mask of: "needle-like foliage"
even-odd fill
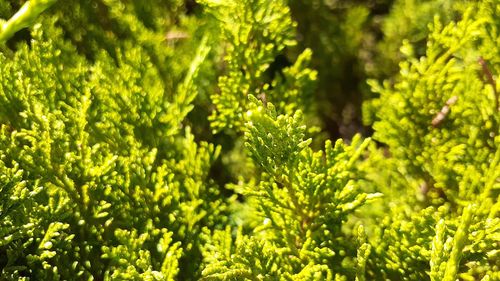
[[[370,273],[373,278],[385,278],[403,280],[478,280],[494,280],[498,278],[499,258],[498,254],[500,226],[498,203],[500,186],[499,89],[496,80],[499,72],[498,49],[498,33],[500,5],[499,1],[483,1],[466,11],[461,20],[443,25],[437,17],[431,26],[425,56],[419,58],[414,56],[412,46],[407,44],[402,49],[408,57],[401,65],[400,77],[392,85],[388,81],[381,85],[371,80],[372,89],[381,95],[375,102],[378,120],[374,125],[374,139],[386,144],[389,156],[378,159],[373,157],[374,164],[388,163],[391,169],[383,175],[376,175],[376,168],[367,166],[368,176],[376,182],[390,186],[384,187],[380,185],[375,188],[391,196],[394,202],[384,202],[380,208],[390,213],[382,220],[372,217],[374,234],[372,238],[373,250]],[[399,198],[398,193],[407,197]]]
[[[500,280],[500,89],[497,82],[500,71],[500,1],[396,0],[369,1],[201,0],[132,0],[30,1],[0,1],[0,83],[0,280],[432,280]],[[364,103],[365,119],[374,126],[372,138],[353,133],[358,124],[339,124],[353,138],[329,140],[331,120],[352,120],[349,112],[322,112],[345,107],[345,100],[332,107],[335,97],[354,95],[351,103],[361,105],[359,88],[368,91],[364,81],[345,87],[350,78],[327,90],[327,86],[346,76],[360,80],[367,75],[374,75],[368,83],[375,97]],[[398,62],[400,74],[393,73]],[[375,60],[369,56],[384,53]],[[319,74],[309,66],[318,66]]]

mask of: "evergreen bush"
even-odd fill
[[[21,1],[0,1],[0,72],[0,280],[456,280],[500,280],[500,87],[497,82],[500,71],[500,0],[464,1],[386,1],[206,0],[192,1],[170,0],[89,0],[71,1],[41,0]],[[361,104],[361,96],[371,93],[362,105],[364,123],[372,128],[373,136],[348,116],[345,103]],[[331,117],[352,129],[339,133],[347,138],[329,140],[340,132],[330,130]],[[338,95],[328,96],[332,83]]]

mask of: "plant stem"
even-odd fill
[[[54,4],[58,0],[32,0],[26,2],[20,9],[18,12],[7,21],[2,21],[0,28],[0,44],[3,44],[9,39],[18,31],[22,29],[31,25],[41,13]]]

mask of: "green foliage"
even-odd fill
[[[489,165],[498,148],[499,114],[497,89],[488,80],[489,72],[496,73],[498,66],[490,53],[498,48],[489,30],[496,30],[495,16],[490,14],[490,7],[484,4],[476,20],[472,17],[471,12],[466,13],[461,21],[443,27],[436,18],[428,44],[427,56],[419,59],[410,57],[408,61],[401,64],[401,79],[392,87],[388,82],[381,86],[372,81],[373,90],[382,95],[376,102],[380,121],[374,124],[375,133],[374,138],[387,144],[395,158],[402,159],[402,163],[409,169],[409,173],[424,181],[429,189],[442,189],[448,199],[458,204],[459,199],[469,200],[479,193],[477,184],[485,184],[485,178],[474,184],[460,185],[460,180],[471,181],[466,177],[485,175],[487,170],[495,168]],[[385,106],[391,104],[398,106]]]
[[[373,27],[376,15],[392,1],[341,1],[313,0],[307,1],[289,0],[292,17],[297,21],[298,39],[298,47],[303,48],[309,48],[313,50],[311,66],[318,71],[318,87],[314,94],[316,100],[322,100],[313,105],[315,111],[321,118],[321,122],[332,139],[339,137],[352,138],[361,125],[359,119],[362,95],[366,88],[364,81],[368,66],[364,61],[368,61],[371,54],[376,34]]]
[[[121,245],[109,247],[103,247],[103,258],[111,259],[110,264],[110,269],[104,279],[113,280],[175,280],[174,278],[178,272],[178,260],[182,254],[182,249],[179,248],[181,243],[178,242],[171,246],[172,237],[172,233],[163,229],[159,231],[155,230],[153,235],[162,235],[157,245],[157,252],[163,256],[163,260],[160,259],[161,264],[152,264],[151,252],[143,249],[150,238],[148,234],[144,233],[138,237],[136,230],[131,232],[120,229],[116,229],[115,234]],[[154,267],[161,270],[153,270]]]
[[[23,28],[30,26],[42,12],[54,4],[58,0],[32,0],[25,3],[21,9],[7,21],[1,20],[0,21],[1,26],[0,31],[0,43],[2,44],[11,37],[18,31]]]
[[[350,213],[368,201],[380,196],[380,194],[368,194],[360,191],[353,176],[356,172],[356,163],[368,141],[362,141],[358,136],[349,147],[338,140],[334,147],[328,140],[323,151],[315,152],[308,146],[311,140],[304,140],[305,126],[301,126],[301,116],[300,111],[291,116],[277,115],[274,105],[268,102],[266,106],[251,95],[252,108],[247,114],[249,119],[245,136],[248,150],[255,161],[265,172],[257,186],[246,186],[241,193],[248,197],[255,197],[256,201],[250,201],[255,211],[259,213],[260,224],[252,230],[252,236],[239,235],[234,243],[227,242],[223,243],[219,242],[210,247],[211,252],[206,255],[209,261],[215,256],[216,262],[211,262],[203,272],[207,280],[223,280],[237,277],[242,278],[257,277],[256,280],[278,279],[283,280],[332,280],[333,277],[350,276],[354,270],[340,266],[343,261],[356,258],[356,245],[352,244],[353,236],[343,232],[341,228]],[[213,253],[215,247],[221,253],[235,253],[220,256]],[[220,237],[221,233],[214,233],[215,239],[229,239]]]
[[[390,183],[386,177],[404,177],[391,183],[391,188],[410,197],[396,200],[398,207],[387,202],[378,207],[390,213],[382,222],[382,227],[372,226],[376,235],[371,238],[374,251],[370,274],[377,278],[409,280],[473,280],[497,278],[498,265],[498,227],[499,165],[498,88],[491,73],[498,73],[498,59],[492,53],[498,53],[498,38],[497,34],[499,1],[484,1],[474,10],[469,8],[460,21],[443,26],[437,17],[431,28],[425,56],[417,59],[409,44],[403,46],[408,59],[400,64],[401,72],[394,84],[386,82],[382,86],[371,80],[372,89],[381,96],[369,105],[376,108],[378,120],[374,125],[374,139],[386,144],[390,153],[389,164],[399,171],[395,174],[387,173],[381,176],[369,175],[375,182]],[[378,225],[378,219],[369,216],[369,220]],[[367,174],[375,173],[375,169],[367,168]],[[375,163],[381,163],[384,159],[374,158]],[[381,192],[390,193],[383,188]]]
[[[296,105],[307,101],[308,90],[310,94],[312,80],[316,79],[315,71],[306,68],[311,56],[310,50],[306,50],[298,58],[295,64],[283,70],[282,76],[272,73],[271,65],[277,56],[281,54],[288,47],[295,45],[294,34],[295,25],[290,17],[290,13],[285,1],[249,0],[238,2],[216,1],[207,0],[202,2],[206,7],[208,12],[217,20],[220,30],[227,45],[224,58],[226,71],[225,75],[219,77],[218,85],[220,92],[211,96],[216,109],[210,117],[212,127],[215,132],[224,129],[234,129],[238,132],[243,131],[242,127],[246,121],[244,116],[249,107],[245,97],[250,94],[260,97],[264,101],[275,101],[280,107],[280,112],[289,113],[297,109]]]
[[[54,1],[11,1],[0,1],[0,16],[12,19],[1,23],[0,38],[0,280],[474,280],[500,280],[500,102],[498,78],[500,71],[499,0],[465,1],[290,1],[250,0],[238,1],[122,0],[60,1],[48,8]],[[367,124],[373,124],[373,139],[353,133],[360,128],[356,116],[367,75],[372,93],[379,95],[363,104]],[[326,133],[353,137],[325,141]],[[348,102],[340,97],[353,96]]]
[[[1,74],[2,170],[2,194],[9,199],[2,208],[2,216],[7,216],[2,231],[3,243],[1,248],[4,277],[14,280],[21,277],[31,277],[36,280],[109,278],[109,280],[154,278],[160,280],[172,280],[180,268],[197,268],[196,259],[200,260],[198,234],[202,227],[212,227],[224,221],[224,203],[217,197],[219,192],[208,176],[210,165],[218,155],[218,148],[208,143],[196,143],[189,129],[181,129],[181,123],[191,108],[190,103],[196,95],[197,88],[193,82],[208,51],[206,44],[200,44],[191,64],[187,66],[185,78],[173,95],[162,82],[160,72],[154,67],[147,50],[129,43],[125,49],[117,49],[114,58],[101,51],[92,62],[77,53],[74,47],[63,39],[60,29],[54,27],[54,20],[47,19],[32,32],[33,39],[30,46],[24,45],[10,56],[1,55]],[[181,254],[189,263],[180,261]]]
[[[442,0],[435,1],[423,0],[397,0],[392,4],[390,14],[383,18],[381,24],[381,28],[384,38],[377,46],[376,57],[373,58],[374,62],[368,72],[370,76],[374,76],[387,78],[396,74],[398,70],[398,63],[405,59],[404,55],[405,51],[399,49],[404,42],[411,44],[416,56],[421,56],[425,54],[425,46],[429,32],[428,26],[433,22],[435,16],[439,16],[441,22],[447,23],[453,20],[459,19],[465,7],[472,4],[462,0],[458,1]]]

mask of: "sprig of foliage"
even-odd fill
[[[349,147],[339,140],[334,147],[330,142],[326,142],[324,151],[314,152],[309,146],[311,140],[304,140],[305,126],[301,125],[301,113],[297,112],[294,116],[278,115],[273,104],[268,101],[267,105],[250,95],[251,108],[247,113],[248,119],[245,137],[248,150],[254,160],[266,173],[255,187],[249,186],[243,190],[243,195],[256,198],[253,208],[258,211],[261,222],[252,232],[252,236],[242,236],[235,242],[237,246],[233,255],[220,255],[233,249],[217,248],[221,246],[230,247],[234,243],[215,244],[205,258],[210,260],[217,257],[215,262],[211,262],[203,272],[208,280],[223,280],[234,277],[245,278],[255,277],[259,280],[281,277],[279,280],[331,280],[335,276],[350,276],[355,271],[354,267],[350,270],[340,266],[343,260],[356,257],[356,247],[350,242],[351,238],[341,230],[349,214],[362,205],[381,195],[360,192],[353,177],[356,169],[356,163],[368,142],[357,137]],[[254,262],[263,268],[253,267]],[[216,238],[221,234],[215,233]]]
[[[251,0],[236,2],[212,1],[201,1],[208,11],[218,22],[219,28],[227,45],[225,49],[225,66],[227,74],[220,77],[218,85],[220,92],[211,96],[215,109],[210,117],[211,125],[215,132],[225,129],[233,129],[239,132],[243,131],[243,126],[246,121],[244,114],[250,108],[246,98],[250,94],[257,96],[265,101],[276,101],[280,106],[280,113],[290,113],[296,110],[296,105],[307,99],[307,92],[312,90],[312,82],[316,77],[316,72],[307,68],[308,63],[311,58],[311,53],[308,49],[297,59],[296,63],[283,71],[283,76],[275,75],[271,66],[279,55],[283,53],[285,49],[296,44],[294,37],[295,24],[291,19],[289,9],[285,1]]]
[[[374,123],[375,133],[374,138],[388,144],[394,157],[402,160],[402,164],[409,169],[409,173],[422,181],[432,193],[437,189],[442,190],[450,201],[460,204],[460,200],[471,200],[480,192],[479,186],[470,187],[460,184],[471,173],[478,175],[484,174],[487,167],[483,163],[489,163],[498,148],[498,110],[495,106],[497,97],[496,90],[484,77],[484,73],[478,61],[486,57],[490,58],[489,51],[497,49],[488,29],[496,29],[496,19],[491,12],[494,4],[483,4],[477,16],[473,17],[470,9],[461,21],[443,27],[436,18],[428,45],[427,56],[420,59],[412,58],[401,64],[401,79],[393,87],[387,82],[383,87],[372,81],[373,90],[380,93],[378,115],[381,121]],[[488,68],[496,70],[498,66],[494,60],[488,60]],[[390,104],[398,106],[386,106]]]
[[[410,44],[402,46],[409,58],[400,64],[401,74],[392,86],[388,81],[381,85],[372,81],[372,89],[382,95],[376,102],[379,120],[374,125],[374,138],[388,146],[391,155],[383,158],[373,158],[374,163],[385,163],[394,170],[382,175],[373,175],[373,168],[367,167],[368,177],[380,183],[388,183],[395,192],[382,187],[374,189],[392,193],[388,202],[380,201],[380,209],[389,212],[382,221],[371,216],[366,222],[368,230],[375,232],[370,243],[374,249],[368,262],[369,268],[368,273],[374,278],[410,280],[475,280],[495,278],[497,269],[498,226],[499,154],[497,90],[489,74],[498,72],[497,59],[490,55],[490,50],[496,50],[499,3],[495,1],[482,1],[476,10],[469,8],[460,21],[442,25],[437,17],[431,27],[425,56],[420,58],[415,57]],[[479,238],[477,233],[489,233],[493,236]]]

